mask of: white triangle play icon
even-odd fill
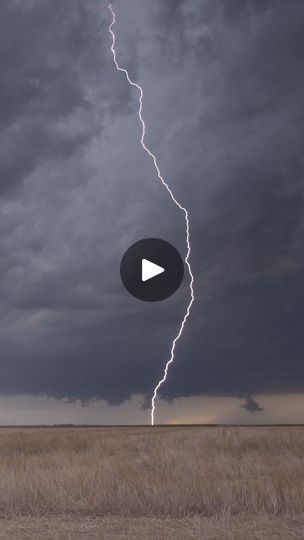
[[[143,282],[153,278],[154,277],[164,272],[165,270],[164,268],[146,259],[142,259],[142,280]]]

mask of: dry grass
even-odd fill
[[[185,538],[304,538],[304,429],[298,428],[141,428],[0,430],[0,538],[40,538],[43,530],[52,529],[52,537],[43,532],[43,538],[149,538],[154,539]]]

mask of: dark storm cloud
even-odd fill
[[[258,402],[251,397],[253,396],[248,396],[246,399],[246,401],[241,407],[248,411],[252,413],[256,413],[263,412],[264,410],[264,408],[260,406]]]
[[[98,396],[116,404],[136,393],[150,394],[169,354],[170,343],[187,302],[187,281],[176,296],[159,305],[139,303],[121,288],[118,270],[121,255],[131,242],[146,236],[163,236],[185,254],[184,219],[157,181],[152,166],[139,146],[136,94],[114,68],[110,52],[109,15],[105,2],[20,1],[2,2],[0,12],[2,83],[0,91],[1,144],[0,148],[1,326],[0,391],[7,393],[30,393],[87,400]],[[176,363],[161,394],[167,399],[198,394],[257,396],[258,392],[304,390],[302,329],[303,309],[303,78],[302,62],[304,6],[302,2],[160,1],[115,1],[118,57],[145,86],[145,117],[149,125],[147,138],[159,158],[162,171],[190,212],[197,299],[183,341],[178,345]]]
[[[110,89],[106,84],[98,94],[96,87],[100,82],[100,74],[104,70],[109,59],[105,57],[105,20],[100,15],[104,5],[96,0],[87,5],[83,2],[49,0],[22,2],[8,0],[1,3],[1,19],[0,23],[1,47],[0,59],[1,67],[0,111],[1,140],[0,159],[0,187],[1,191],[13,188],[44,161],[54,162],[63,160],[74,153],[102,128],[107,106],[120,111],[128,106],[128,89],[117,81]],[[78,128],[63,129],[62,125],[74,116],[79,118]],[[107,97],[111,94],[111,104]]]
[[[171,236],[161,231],[168,228],[165,215],[172,209],[169,200],[159,203],[159,185],[155,180],[153,168],[140,150],[138,125],[134,112],[135,97],[123,77],[117,75],[110,52],[109,15],[105,5],[100,2],[35,2],[3,2],[1,21],[3,28],[3,86],[0,107],[2,112],[1,147],[2,156],[0,233],[1,237],[0,285],[1,391],[7,393],[27,393],[86,399],[98,396],[116,404],[135,391],[146,392],[150,382],[154,359],[170,336],[175,317],[169,302],[167,316],[162,308],[139,305],[121,287],[118,270],[121,255],[131,242],[144,235]],[[146,350],[145,336],[149,334],[155,343]],[[163,320],[163,326],[159,331],[155,323]],[[176,223],[176,230],[182,231],[183,224]],[[173,211],[172,218],[174,225],[178,213]],[[151,334],[149,320],[156,326]],[[183,303],[181,294],[176,300]]]
[[[283,391],[303,389],[304,376],[302,366],[304,342],[300,328],[303,317],[303,139],[303,77],[302,63],[304,10],[301,2],[263,2],[263,9],[259,2],[186,2],[180,7],[176,27],[168,19],[160,1],[157,21],[161,67],[174,65],[175,77],[181,80],[169,98],[179,106],[178,113],[183,121],[170,140],[170,150],[177,159],[165,162],[165,173],[175,178],[176,185],[192,213],[193,263],[196,274],[196,297],[191,326],[186,332],[186,339],[180,346],[177,363],[162,394],[168,398],[204,393],[234,394],[238,392]],[[178,124],[173,111],[167,114],[168,126]],[[166,135],[165,128],[155,122],[159,138]]]

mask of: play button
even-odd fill
[[[160,274],[166,270],[162,267],[146,259],[142,259],[142,281],[146,281]]]
[[[163,300],[171,296],[178,288],[183,280],[184,270],[184,266],[183,261],[178,251],[169,243],[163,240],[154,238],[149,238],[138,241],[127,249],[121,261],[120,272],[122,281],[126,289],[135,297],[142,300],[151,302]]]

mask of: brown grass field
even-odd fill
[[[304,539],[304,428],[298,427],[249,428],[207,427],[137,427],[131,428],[80,428],[0,429],[0,539],[74,539],[83,538],[144,540],[231,539],[235,540],[256,539]]]

